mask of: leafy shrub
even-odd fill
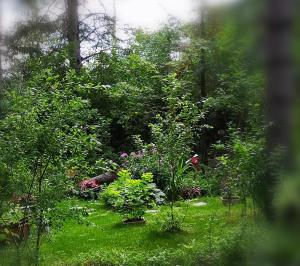
[[[165,168],[161,165],[159,152],[158,154],[155,144],[152,143],[148,144],[144,144],[140,137],[141,136],[133,136],[135,144],[137,151],[132,152],[125,157],[121,157],[122,161],[122,166],[130,170],[134,177],[137,178],[146,172],[151,172],[154,176],[154,181],[159,188],[165,189],[166,185],[165,182],[167,173]]]
[[[185,187],[181,189],[181,197],[185,199],[191,199],[196,197],[200,197],[201,195],[201,191],[200,187]]]
[[[2,225],[15,224],[19,223],[24,217],[24,214],[20,206],[18,205],[9,204],[10,209],[9,210],[9,211],[3,213],[1,217],[0,223],[0,227]]]
[[[183,230],[183,224],[185,216],[175,209],[171,210],[168,210],[163,212],[159,214],[159,219],[157,219],[157,222],[161,231],[168,232],[178,232],[182,230]]]
[[[225,154],[219,157],[219,164],[216,170],[222,175],[222,193],[225,198],[230,198],[239,195],[245,204],[246,197],[251,196],[255,197],[258,184],[258,179],[264,168],[264,158],[263,154],[264,144],[264,139],[259,136],[256,138],[244,136],[238,136],[239,132],[233,131],[231,137],[231,139],[225,147]]]
[[[182,177],[179,179],[179,183],[178,184],[180,197],[184,199],[190,199],[201,196],[202,194],[202,188],[200,185],[200,180],[204,179],[203,178],[203,175],[199,172],[198,172],[193,169],[190,172],[189,169],[191,169],[186,167],[186,169],[182,174],[181,172]]]
[[[0,119],[0,164],[5,177],[0,176],[0,191],[12,191],[18,196],[27,194],[35,198],[35,207],[31,211],[30,223],[38,228],[32,232],[37,234],[36,252],[38,255],[44,224],[43,226],[44,217],[48,216],[49,224],[53,224],[56,217],[52,215],[59,202],[66,197],[66,193],[71,189],[73,183],[70,177],[65,174],[68,169],[80,169],[82,176],[93,162],[90,154],[101,154],[104,147],[106,132],[106,122],[97,115],[96,110],[91,108],[90,102],[78,96],[78,89],[75,72],[69,71],[63,81],[50,67],[35,73],[18,88],[11,88],[4,97],[11,103],[4,119]],[[8,200],[13,195],[7,195]],[[2,207],[0,202],[0,215]],[[97,126],[93,124],[98,121]]]
[[[108,186],[101,195],[101,197],[104,202],[106,206],[110,207],[114,210],[124,215],[125,219],[137,219],[141,218],[144,214],[147,207],[152,207],[157,203],[161,204],[163,202],[164,194],[163,192],[156,188],[156,186],[153,182],[153,177],[152,173],[144,173],[140,179],[133,179],[131,172],[127,170],[122,170],[118,172],[118,179],[113,183]]]

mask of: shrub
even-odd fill
[[[202,188],[200,185],[200,180],[204,179],[200,172],[192,171],[188,171],[188,167],[182,174],[183,176],[179,181],[178,185],[179,189],[180,196],[184,199],[190,199],[201,196],[202,194]]]
[[[130,170],[134,177],[137,178],[146,172],[151,172],[154,176],[154,181],[159,188],[164,190],[167,185],[168,169],[162,165],[160,159],[160,155],[157,151],[155,144],[152,143],[148,144],[143,143],[139,136],[135,135],[137,136],[133,136],[135,144],[137,151],[131,153],[126,157],[122,157],[122,166]]]
[[[246,197],[251,196],[255,198],[257,191],[258,179],[264,168],[264,162],[265,160],[263,154],[264,144],[264,140],[257,135],[257,139],[252,137],[238,135],[239,132],[234,131],[231,136],[231,141],[226,145],[227,153],[218,158],[219,164],[217,170],[223,177],[222,184],[222,193],[225,198],[229,198],[239,196],[245,205],[246,202]]]
[[[202,196],[201,195],[201,191],[200,187],[185,187],[181,189],[181,197],[185,199],[190,199],[198,197]]]
[[[17,197],[26,194],[35,199],[35,208],[31,209],[30,223],[38,229],[32,232],[36,235],[36,254],[38,258],[44,223],[44,216],[48,217],[49,224],[54,224],[56,217],[53,210],[58,209],[58,203],[65,198],[72,185],[72,179],[65,174],[67,169],[77,169],[84,173],[86,168],[93,163],[90,154],[100,154],[104,147],[105,139],[101,137],[105,135],[106,123],[101,120],[97,114],[96,110],[91,108],[90,102],[78,96],[78,89],[74,72],[70,71],[62,81],[50,67],[33,74],[29,79],[24,81],[21,88],[11,88],[4,97],[11,103],[5,118],[0,120],[0,193],[2,198],[3,191],[10,191],[4,196],[9,200],[12,196],[13,191]],[[0,218],[3,209],[7,208],[0,202]],[[99,121],[99,125],[94,126],[95,121]],[[28,207],[31,202],[27,202],[24,207]]]
[[[140,179],[133,179],[131,172],[127,170],[121,170],[118,174],[118,179],[113,183],[108,186],[101,195],[101,199],[104,201],[105,205],[122,214],[126,220],[133,219],[141,219],[144,214],[146,208],[154,206],[156,204],[160,204],[163,202],[164,194],[163,192],[156,188],[156,186],[153,182],[153,177],[152,173],[143,173]]]
[[[161,213],[159,219],[157,219],[160,230],[166,232],[178,232],[182,230],[183,230],[184,215],[179,212],[178,210],[174,209],[172,210],[168,210],[164,212]]]

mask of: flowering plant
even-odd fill
[[[182,198],[186,199],[190,199],[201,196],[201,191],[200,187],[185,187],[181,189],[181,194]]]
[[[185,163],[190,164],[194,167],[194,169],[197,171],[201,170],[200,169],[200,159],[198,155],[199,154],[196,154]]]
[[[125,152],[121,152],[120,156],[122,159],[128,157],[128,154]]]

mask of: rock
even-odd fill
[[[158,213],[158,210],[146,210],[145,213],[148,213],[153,214]]]
[[[208,204],[204,202],[195,202],[197,203],[193,203],[192,206],[198,207],[205,206]]]

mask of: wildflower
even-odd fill
[[[121,158],[125,158],[129,156],[128,155],[126,152],[122,152],[120,156]]]

